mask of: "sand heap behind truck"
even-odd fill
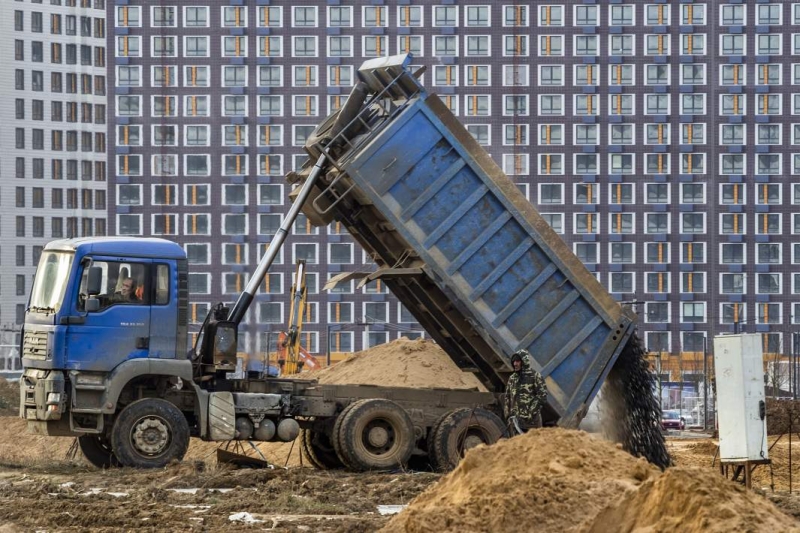
[[[501,391],[510,372],[510,355],[518,349],[526,348],[548,383],[549,395],[544,421],[575,425],[633,332],[636,316],[613,299],[434,93],[428,93],[407,70],[408,55],[366,62],[359,73],[362,81],[356,86],[343,112],[353,116],[343,131],[335,131],[334,124],[344,122],[335,112],[312,135],[305,147],[311,158],[302,172],[290,176],[290,181],[301,181],[320,154],[327,154],[332,167],[320,184],[315,201],[306,204],[304,212],[317,225],[340,221],[378,264],[378,270],[366,279],[384,281],[396,296],[463,370],[474,372],[490,390]]]

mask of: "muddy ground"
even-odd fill
[[[214,466],[198,468],[202,463],[185,463],[157,471],[137,471],[126,469],[103,471],[79,464],[61,461],[46,465],[25,466],[0,463],[0,531],[73,531],[114,532],[124,530],[155,531],[237,531],[243,530],[369,532],[378,530],[389,520],[378,512],[378,505],[405,504],[438,478],[436,474],[422,473],[375,474],[326,473],[300,467],[270,470],[234,470]]]
[[[44,438],[26,435],[21,430],[19,418],[0,417],[0,533],[19,531],[81,531],[106,532],[137,529],[144,531],[288,531],[373,532],[385,525],[390,517],[379,514],[378,505],[404,505],[441,478],[438,474],[405,472],[355,474],[338,471],[322,472],[300,465],[296,449],[267,456],[282,465],[289,455],[290,469],[237,470],[216,464],[213,444],[194,442],[186,461],[157,471],[138,471],[130,469],[98,470],[84,463],[79,452],[70,459],[68,452],[72,439]],[[794,494],[788,494],[788,439],[784,438],[773,449],[775,462],[771,480],[768,469],[761,467],[754,477],[759,491],[789,515],[800,518],[800,436],[795,435],[793,472]],[[712,439],[670,438],[667,443],[677,465],[702,467],[716,473],[712,463],[716,446]],[[771,482],[776,486],[774,495],[769,489]]]

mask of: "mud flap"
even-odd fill
[[[233,440],[235,437],[235,411],[233,395],[231,392],[216,392],[209,394],[208,414],[209,434],[209,440],[214,441],[220,441]]]

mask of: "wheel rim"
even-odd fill
[[[387,419],[377,418],[366,423],[361,433],[362,437],[361,442],[364,449],[368,454],[378,457],[391,453],[396,446],[396,432],[394,427]]]
[[[169,426],[164,419],[156,416],[148,416],[137,420],[132,427],[131,434],[131,441],[137,452],[149,457],[157,456],[165,452],[171,443],[172,437]]]
[[[482,444],[489,444],[491,439],[485,429],[480,426],[469,426],[464,432],[459,441],[459,455],[463,457],[463,456],[466,451]]]

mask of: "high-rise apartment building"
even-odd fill
[[[192,263],[193,318],[200,321],[213,301],[233,301],[277,227],[287,206],[287,186],[282,176],[303,159],[302,144],[317,123],[345,100],[362,60],[404,52],[414,53],[414,67],[427,66],[423,83],[434,89],[592,271],[619,299],[639,301],[640,329],[650,349],[669,352],[701,350],[706,336],[741,326],[764,333],[767,351],[788,351],[785,336],[800,319],[800,215],[800,148],[800,60],[800,2],[592,1],[531,2],[377,1],[367,3],[332,0],[296,3],[274,0],[178,3],[129,0],[109,7],[111,65],[110,135],[111,232],[122,235],[163,235],[184,244]],[[414,321],[381,287],[343,287],[331,295],[319,291],[327,278],[341,271],[369,269],[369,259],[336,227],[314,229],[302,217],[249,315],[244,347],[260,349],[264,330],[279,330],[285,322],[294,261],[303,257],[310,263],[312,293],[304,342],[312,352],[324,353],[330,337],[334,351],[349,351],[407,333],[394,327],[356,322],[388,322],[416,332]]]
[[[106,0],[4,0],[0,5],[0,24],[3,36],[0,40],[0,201],[0,269],[0,325],[18,327],[22,323],[35,268],[44,243],[57,238],[103,235],[107,233],[107,147]]]

